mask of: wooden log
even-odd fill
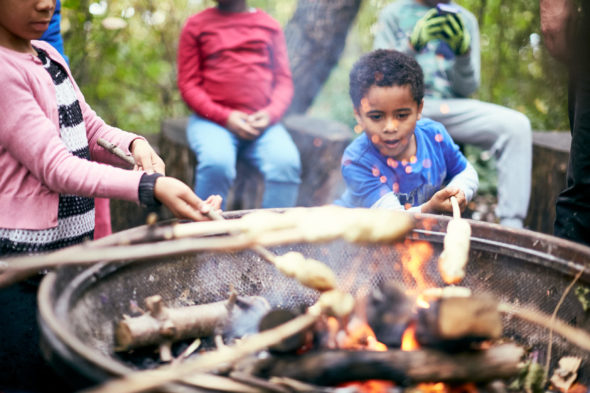
[[[423,346],[442,346],[446,348],[454,348],[458,346],[467,345],[474,341],[499,338],[503,331],[501,315],[498,309],[498,302],[491,297],[481,296],[442,298],[430,303],[430,308],[419,308],[416,329],[416,339]]]
[[[118,323],[115,330],[116,351],[125,351],[135,348],[159,344],[163,342],[172,342],[184,339],[211,336],[222,329],[232,318],[234,300],[230,300],[178,308],[169,308],[164,305],[162,299],[158,294],[145,299],[148,312],[138,317],[126,317]],[[271,308],[265,298],[253,297],[240,302],[241,306],[236,308],[252,306],[256,305],[261,309],[260,316]]]
[[[297,356],[276,356],[260,361],[256,370],[257,375],[264,377],[287,377],[302,381],[319,385],[332,386],[351,381],[380,380],[388,380],[404,385],[426,382],[462,383],[469,382],[477,383],[513,377],[519,373],[519,364],[524,353],[524,349],[515,344],[501,344],[489,349],[453,354],[427,349],[412,351],[390,350],[382,352],[372,351],[355,351],[335,350]]]

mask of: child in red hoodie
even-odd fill
[[[182,30],[178,51],[178,85],[183,98],[193,112],[187,128],[187,135],[190,147],[196,153],[198,164],[196,170],[195,191],[199,197],[205,198],[213,194],[221,195],[224,199],[236,176],[236,162],[238,158],[245,159],[261,172],[265,180],[265,190],[261,207],[287,207],[295,205],[300,181],[300,160],[298,151],[287,131],[279,122],[290,104],[293,93],[293,87],[283,32],[278,22],[261,10],[249,8],[246,0],[217,0],[217,7],[207,9],[190,17]]]

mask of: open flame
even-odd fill
[[[385,351],[388,349],[386,345],[378,341],[375,334],[367,322],[357,317],[353,317],[347,325],[343,337],[338,342],[340,348],[345,349],[367,350],[378,351]],[[390,389],[396,385],[392,381],[371,380],[367,381],[362,381],[352,382],[341,385],[343,387],[354,387],[357,392],[362,393],[386,393],[391,391]]]
[[[433,286],[426,278],[422,272],[424,264],[429,260],[433,253],[433,249],[430,243],[423,241],[418,241],[406,239],[403,244],[396,246],[401,253],[401,262],[404,268],[404,272],[411,277],[413,282],[409,282],[406,278],[406,284],[415,284],[417,293],[421,292],[425,289]],[[414,285],[409,285],[407,286],[411,287]]]
[[[421,308],[429,308],[430,306],[425,293],[426,289],[434,287],[426,278],[423,273],[423,266],[431,258],[433,251],[431,244],[424,241],[414,241],[407,239],[400,248],[402,251],[401,261],[404,269],[413,280],[416,287],[416,307]],[[454,386],[441,382],[433,383],[421,383],[416,386],[417,390],[423,393],[477,393],[478,391],[475,385],[471,383]],[[412,351],[420,349],[420,345],[416,337],[416,322],[411,322],[403,333],[401,343],[401,349],[405,351]]]

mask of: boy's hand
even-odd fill
[[[260,131],[264,131],[270,124],[270,116],[266,110],[262,110],[250,115],[248,119],[249,124]]]
[[[148,142],[142,139],[136,139],[132,141],[129,149],[133,156],[135,163],[134,170],[143,170],[148,173],[153,173],[155,172],[165,174],[165,165],[163,161],[156,153]]]
[[[226,125],[228,129],[239,137],[243,139],[250,140],[254,140],[260,135],[260,131],[253,127],[249,122],[249,115],[243,112],[235,110],[231,112],[228,118]]]
[[[410,38],[410,43],[417,52],[421,51],[429,41],[436,39],[443,39],[442,35],[443,29],[447,23],[447,19],[446,15],[440,15],[437,9],[433,8],[426,13],[422,18],[417,21]]]
[[[186,184],[175,178],[162,176],[157,179],[154,186],[154,197],[163,204],[173,213],[175,217],[189,219],[197,221],[209,220],[207,213],[211,210],[219,210],[221,205],[222,198],[218,195],[209,196],[206,201],[202,201]]]
[[[443,27],[442,32],[442,39],[445,40],[456,55],[463,55],[468,52],[470,48],[471,38],[469,33],[465,26],[462,16],[458,13],[456,14],[445,14],[446,22]]]
[[[450,199],[451,196],[455,196],[459,205],[461,212],[463,212],[467,205],[467,201],[465,195],[463,191],[457,188],[453,187],[447,187],[435,193],[429,201],[422,205],[421,211],[425,213],[440,213],[447,212],[452,213],[452,205]]]

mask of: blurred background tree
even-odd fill
[[[66,52],[70,56],[72,71],[87,99],[100,116],[110,123],[124,129],[144,134],[158,133],[162,119],[173,117],[185,116],[189,113],[179,94],[176,84],[176,51],[179,34],[187,17],[207,7],[214,6],[216,2],[209,0],[63,0],[62,23]],[[479,18],[482,50],[482,85],[474,97],[516,109],[526,114],[535,130],[569,130],[566,113],[567,103],[566,70],[550,57],[543,46],[540,33],[538,0],[457,0],[457,3],[472,11]],[[314,116],[333,119],[354,127],[354,120],[348,94],[348,72],[358,57],[372,48],[373,34],[378,13],[391,0],[363,0],[347,36],[343,52],[324,85],[320,87],[307,113]],[[249,0],[249,5],[263,9],[272,15],[285,27],[294,16],[298,0]],[[476,166],[485,179],[493,179],[494,172],[484,151],[466,150],[468,157]],[[495,181],[483,182],[480,192],[494,191]]]

